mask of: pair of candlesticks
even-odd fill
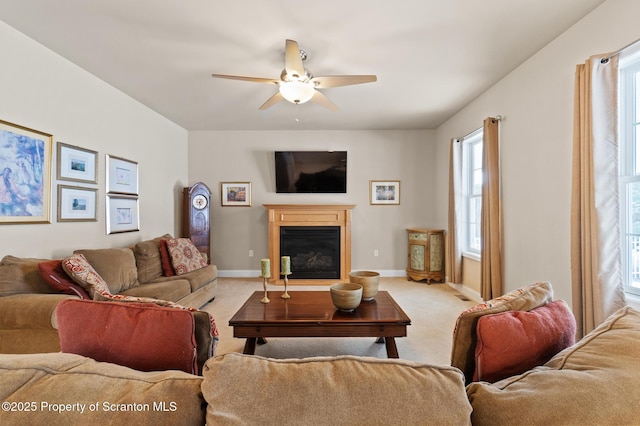
[[[287,293],[288,277],[291,273],[290,266],[290,256],[281,256],[281,270],[280,275],[284,275],[284,292],[280,297],[284,299],[289,299],[291,296]],[[264,303],[269,303],[270,301],[268,297],[267,286],[267,279],[271,277],[270,268],[270,259],[261,259],[261,277],[263,278],[264,296],[261,302]]]

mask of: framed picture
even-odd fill
[[[370,180],[370,204],[375,205],[396,205],[400,204],[400,181],[397,180],[393,181],[378,181]]]
[[[251,182],[221,182],[221,202],[222,206],[251,206]]]
[[[97,182],[97,173],[98,161],[97,152],[86,149],[57,142],[57,179],[96,184]]]
[[[0,179],[0,224],[39,223],[51,223],[51,169],[53,137],[49,134],[0,120],[0,171],[3,175]]]
[[[107,234],[111,234],[127,232],[139,231],[139,208],[138,197],[121,195],[108,195],[107,196],[106,220],[107,226]]]
[[[72,186],[58,185],[58,201],[57,222],[85,221],[97,221],[97,189],[93,188],[73,187]]]
[[[107,165],[106,178],[107,182],[106,189],[108,193],[116,193],[123,194],[138,195],[138,163],[118,157],[113,156],[106,154],[106,161]]]

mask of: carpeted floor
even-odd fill
[[[396,339],[399,357],[404,359],[447,366],[450,362],[451,342],[455,322],[460,312],[469,307],[474,306],[475,302],[467,300],[454,289],[445,284],[430,284],[413,282],[403,278],[381,278],[379,289],[388,291],[391,295],[411,319],[412,323],[408,328],[407,337]],[[302,358],[316,356],[329,356],[346,354],[386,358],[385,344],[376,344],[374,338],[270,338],[268,344],[257,346],[256,355],[275,358]],[[242,305],[253,291],[262,290],[262,281],[258,279],[218,278],[219,284],[218,293],[214,301],[202,308],[214,316],[220,332],[220,338],[217,355],[232,352],[242,352],[246,340],[233,337],[233,329],[228,325],[228,321]],[[289,286],[289,290],[328,290],[328,286]],[[269,289],[280,292],[284,287],[272,285]]]

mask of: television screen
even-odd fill
[[[347,155],[347,151],[275,151],[275,165],[276,193],[346,193]]]

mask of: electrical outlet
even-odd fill
[[[249,257],[253,257],[254,256],[254,252],[253,250],[249,250]]]
[[[374,249],[373,253],[374,257],[378,257],[379,255],[379,251],[378,249]]]

